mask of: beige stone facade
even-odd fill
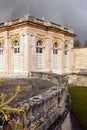
[[[73,55],[74,64],[73,65],[73,72],[77,73],[81,73],[85,72],[83,73],[87,72],[87,48],[85,47],[83,48],[74,48],[72,49]]]
[[[72,51],[74,40],[75,35],[72,30],[67,29],[63,27],[60,25],[46,21],[40,20],[34,17],[25,15],[24,17],[8,22],[7,22],[0,24],[0,74],[9,74],[27,74],[31,71],[35,71],[54,72],[60,74],[67,73],[71,73],[73,68],[73,58]]]

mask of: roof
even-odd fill
[[[74,30],[66,28],[61,25],[48,21],[46,21],[36,18],[32,16],[26,15],[22,16],[24,17],[19,18],[9,21],[2,23],[0,23],[0,30],[3,28],[9,27],[7,28],[14,26],[15,25],[22,24],[26,22],[30,24],[30,23],[34,24],[35,27],[36,23],[38,25],[45,27],[46,30],[50,30],[51,29],[52,30],[61,31],[61,33],[73,35],[71,36],[75,37],[76,36],[73,31]]]

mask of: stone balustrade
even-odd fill
[[[29,130],[43,130],[52,129],[55,123],[54,123],[57,119],[58,121],[56,122],[58,122],[57,126],[55,130],[60,130],[60,126],[61,127],[64,128],[63,123],[69,113],[70,104],[70,100],[69,97],[68,92],[65,86],[64,87],[65,79],[63,83],[62,81],[63,81],[61,77],[59,75],[53,74],[34,72],[32,72],[28,75],[31,77],[37,78],[41,78],[45,80],[48,80],[57,84],[46,91],[36,96],[34,96],[18,104],[20,105],[20,104],[24,107],[25,111],[23,118],[23,122],[24,126],[27,126]],[[71,127],[68,128],[61,129],[62,130],[71,130]],[[68,125],[71,126],[71,124]],[[65,124],[66,126],[66,123]]]
[[[63,114],[66,109],[67,94],[67,90],[63,87],[59,88],[61,87],[58,88],[58,86],[54,86],[52,87],[44,93],[38,95],[30,98],[27,100],[23,102],[22,101],[22,106],[24,106],[26,112],[26,116],[24,118],[24,125],[28,126],[30,130],[34,129],[37,130],[46,130],[50,127],[49,126],[53,124],[57,118]],[[20,102],[19,104],[21,104]]]
[[[56,74],[41,72],[29,72],[28,76],[30,77],[28,78],[34,78],[35,80],[39,78],[43,79],[45,83],[46,80],[53,83],[53,86],[49,86],[49,89],[47,89],[41,93],[37,95],[33,96],[29,98],[27,96],[26,100],[21,100],[15,104],[13,105],[17,105],[15,106],[20,108],[20,107],[24,109],[24,113],[19,117],[15,117],[14,115],[14,120],[18,118],[19,119],[20,117],[20,120],[23,125],[23,126],[28,128],[28,130],[63,130],[71,130],[70,115],[69,116],[70,102],[71,104],[69,93],[68,95],[67,84],[67,78],[64,77]]]
[[[64,78],[61,78],[61,76],[57,74],[44,72],[29,72],[29,76],[28,74],[29,77],[39,78],[50,81],[60,86],[66,84],[66,83],[68,81],[64,80]]]

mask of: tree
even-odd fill
[[[87,41],[86,39],[84,46],[87,47]]]
[[[80,41],[79,40],[75,40],[74,43],[74,47],[80,47],[81,45]]]

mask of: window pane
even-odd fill
[[[18,48],[18,54],[20,52],[20,48]]]
[[[38,41],[36,47],[36,53],[42,53],[42,45],[41,41]]]
[[[14,53],[19,53],[20,51],[20,47],[18,41],[15,41],[14,46]]]
[[[42,48],[40,48],[40,53],[42,53]]]
[[[42,46],[42,42],[39,40],[38,42],[37,40],[36,49],[36,68],[38,69],[42,69],[42,48],[43,50]]]
[[[67,50],[65,50],[65,55],[67,55]]]

